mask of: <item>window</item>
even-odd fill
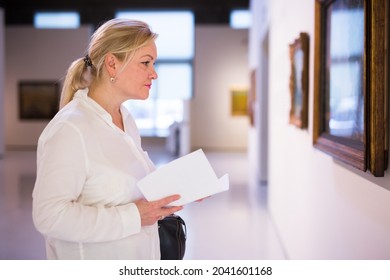
[[[34,16],[34,28],[46,28],[50,29],[51,28],[55,29],[55,28],[59,29],[64,28],[78,28],[80,25],[80,17],[79,13],[75,12],[37,12]]]
[[[156,82],[159,98],[166,99],[190,99],[192,95],[192,64],[188,63],[160,63],[156,66],[156,70],[159,76]]]
[[[193,91],[193,77],[194,35],[194,16],[192,12],[188,11],[168,11],[164,12],[158,11],[133,11],[129,12],[123,11],[116,14],[116,18],[128,18],[140,20],[147,22],[153,31],[159,35],[156,41],[158,52],[158,56],[155,67],[159,78],[154,81],[148,100],[129,100],[124,105],[129,108],[136,122],[142,136],[159,136],[164,137],[168,135],[169,130],[169,126],[176,122],[182,122],[185,111],[184,102],[192,97]]]
[[[153,32],[159,34],[156,44],[158,49],[158,56],[159,60],[165,59],[182,60],[191,60],[194,55],[194,16],[192,12],[188,11],[176,11],[168,12],[170,11],[162,12],[158,11],[152,12],[143,12],[141,11],[137,12],[133,11],[129,12],[123,11],[116,14],[116,18],[129,18],[144,21],[149,24]]]
[[[234,29],[246,29],[250,27],[251,25],[251,12],[248,10],[232,10],[230,14],[230,27]]]

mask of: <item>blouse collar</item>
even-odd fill
[[[89,88],[84,88],[86,89],[80,89],[75,93],[74,98],[79,100],[86,104],[95,112],[108,123],[112,126],[115,126],[116,129],[117,127],[113,124],[112,116],[98,103],[94,100],[88,96]],[[120,107],[120,111],[122,115],[123,121],[124,119],[125,121],[129,114],[129,112],[126,107],[122,104]]]

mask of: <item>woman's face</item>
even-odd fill
[[[146,45],[135,52],[134,56],[125,67],[121,72],[120,70],[115,78],[114,84],[118,87],[124,99],[139,99],[143,100],[148,98],[152,83],[153,80],[157,79],[157,74],[155,71],[154,64],[157,57],[157,51],[156,46],[154,41],[152,41]],[[119,70],[122,69],[123,65],[119,65]]]

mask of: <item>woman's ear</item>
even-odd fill
[[[109,53],[108,53],[105,58],[105,63],[106,69],[107,69],[110,76],[111,77],[115,77],[116,75],[116,64],[117,60],[116,58],[113,54]]]

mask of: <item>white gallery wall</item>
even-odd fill
[[[269,60],[268,79],[269,89],[268,96],[268,103],[259,106],[268,106],[268,141],[269,145],[268,174],[268,205],[270,213],[285,249],[288,258],[293,259],[390,259],[390,171],[387,170],[384,178],[377,178],[347,166],[333,159],[328,155],[314,148],[312,144],[313,132],[313,121],[314,12],[315,1],[297,0],[288,1],[280,0],[252,0],[251,5],[255,18],[262,19],[257,22],[257,30],[268,27],[265,32],[250,32],[250,60],[262,61],[255,56],[263,53],[261,44],[264,33],[269,32]],[[298,129],[288,123],[290,103],[289,81],[290,73],[289,45],[298,37],[300,32],[307,32],[310,37],[309,92],[309,128],[305,130]],[[253,63],[252,68],[259,67],[258,63]],[[267,15],[263,16],[266,9]]]
[[[248,29],[242,30],[232,29],[227,26],[212,25],[208,26],[196,26],[195,43],[194,76],[194,97],[190,103],[190,127],[191,147],[194,149],[198,148],[224,150],[246,150],[248,143],[249,120],[247,116],[232,116],[231,111],[231,97],[230,88],[237,86],[249,87],[248,48]]]
[[[48,121],[26,120],[19,120],[18,85],[19,81],[61,81],[72,61],[84,55],[92,29],[90,26],[85,26],[78,29],[35,29],[29,26],[5,27],[5,67],[6,71],[5,78],[5,104],[4,108],[5,114],[5,123],[6,147],[10,149],[35,149],[40,134]]]

